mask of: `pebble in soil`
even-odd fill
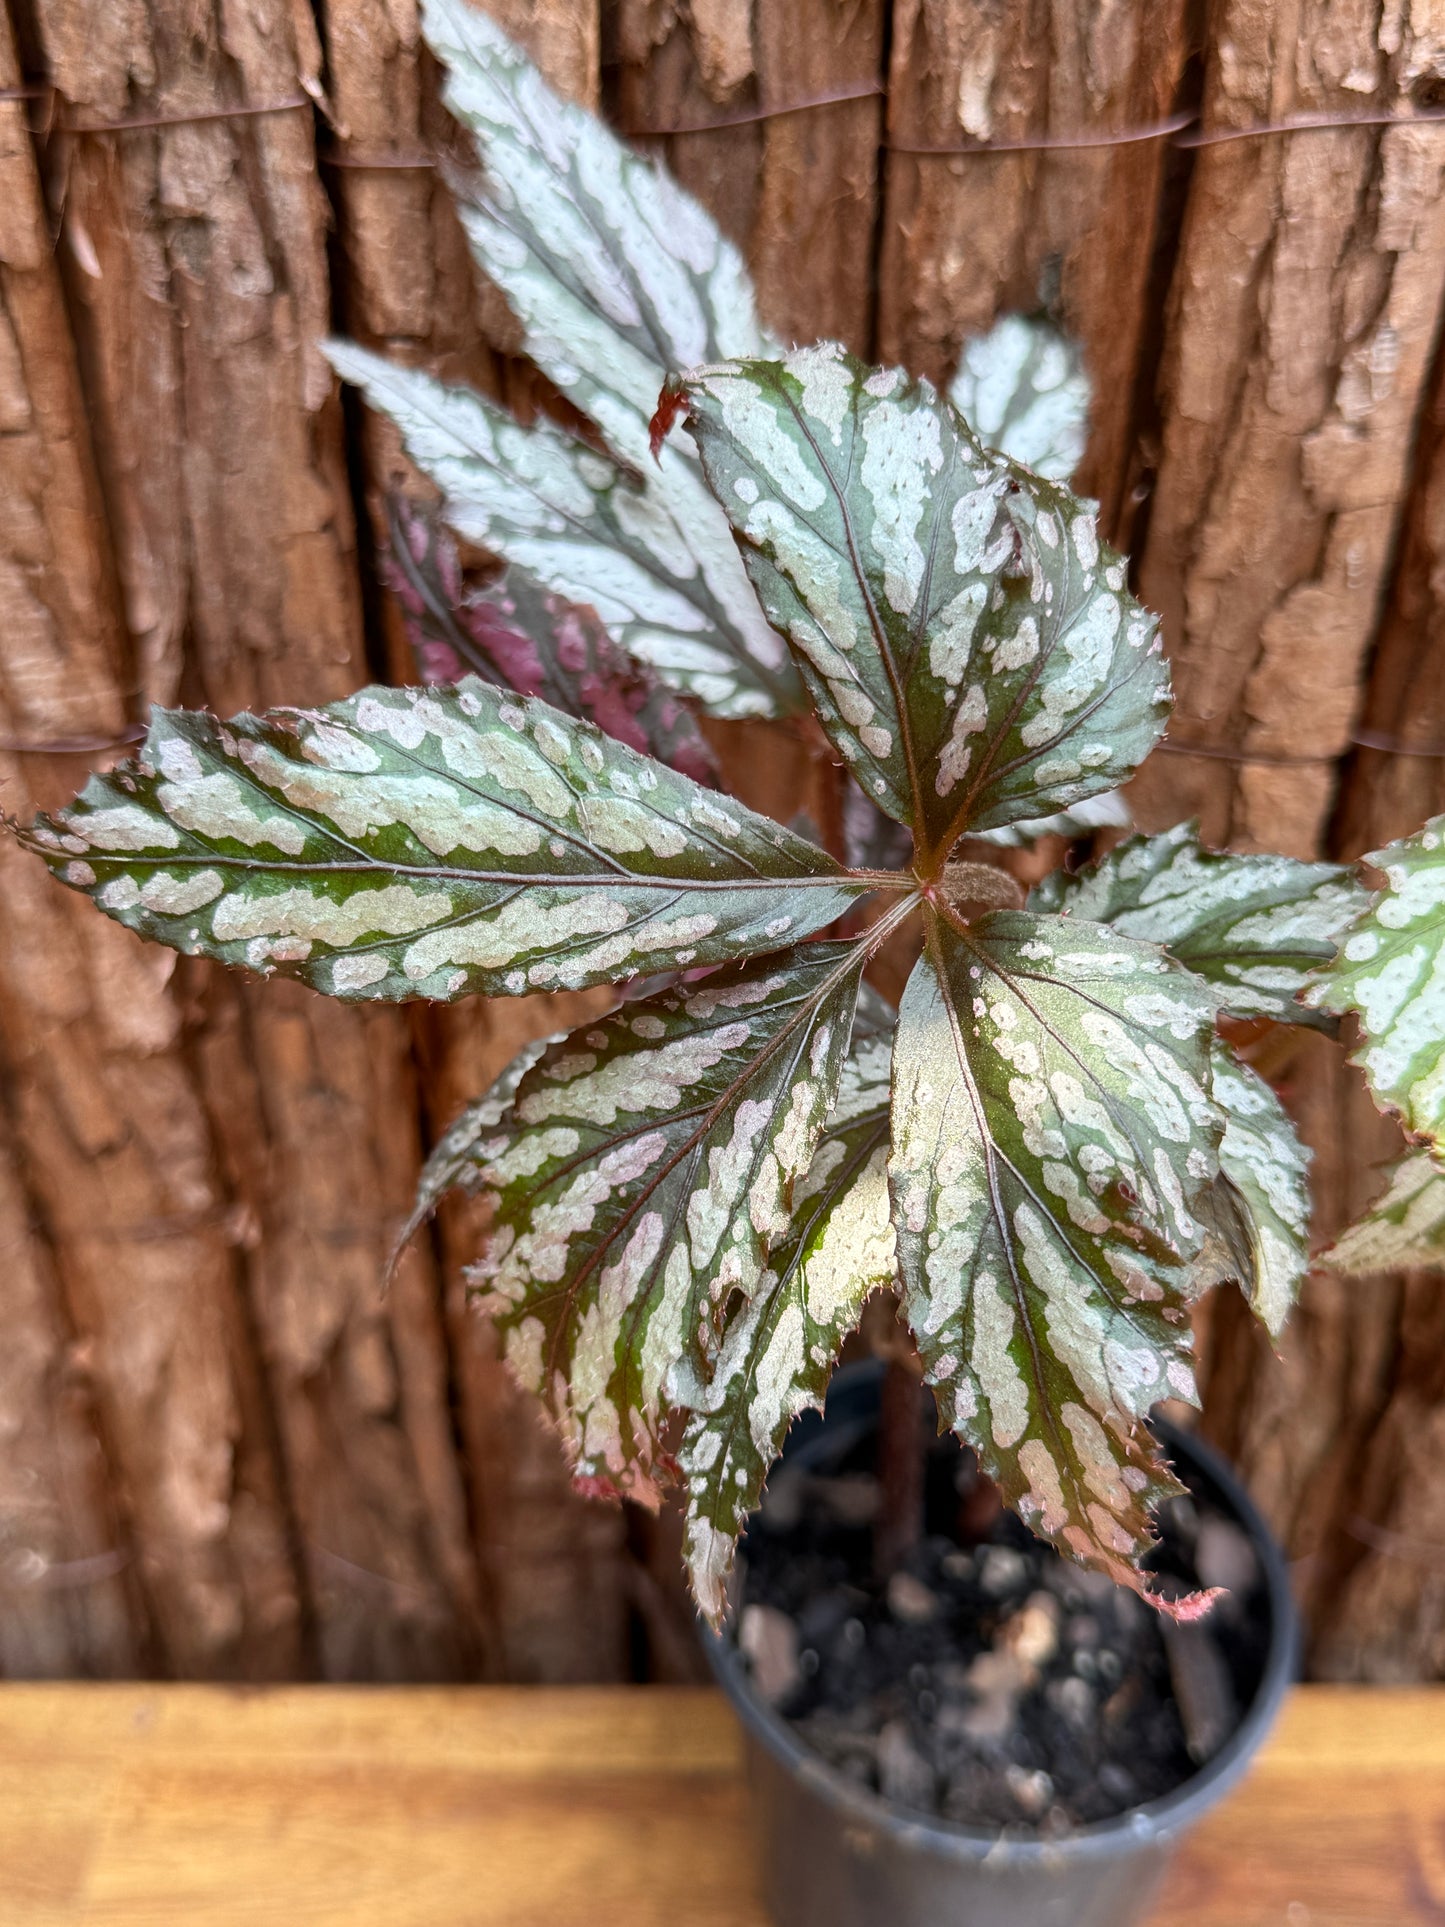
[[[929,1452],[925,1534],[900,1569],[884,1580],[874,1572],[871,1524],[880,1500],[864,1446],[826,1475],[787,1463],[778,1468],[746,1542],[737,1638],[759,1692],[793,1723],[800,1738],[844,1775],[900,1805],[972,1826],[1058,1836],[1162,1796],[1189,1778],[1228,1738],[1259,1682],[1265,1639],[1261,1573],[1249,1538],[1200,1489],[1164,1509],[1156,1567],[1166,1585],[1224,1584],[1231,1590],[1204,1622],[1176,1628],[1127,1590],[1055,1554],[998,1505],[968,1452],[947,1438]]]

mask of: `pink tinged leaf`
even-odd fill
[[[620,1504],[623,1496],[621,1490],[612,1479],[603,1475],[579,1473],[571,1481],[573,1490],[584,1499],[609,1503]]]
[[[630,700],[627,685],[610,685],[588,676],[582,683],[582,712],[608,734],[638,750],[646,751],[650,748],[645,731],[639,726],[636,707]]]
[[[546,701],[565,713],[595,722],[607,735],[712,787],[718,782],[715,760],[691,712],[647,668],[613,643],[594,610],[567,602],[515,567],[499,581],[480,585],[466,581],[453,538],[435,513],[400,500],[391,501],[392,545],[385,564],[386,580],[398,596],[407,619],[408,639],[427,682],[454,682],[468,669],[499,685]]]
[[[465,667],[454,649],[448,643],[424,638],[413,641],[413,647],[424,681],[429,684],[451,684],[459,681],[466,672]]]
[[[1194,1623],[1206,1617],[1219,1599],[1226,1595],[1228,1588],[1214,1586],[1173,1599],[1144,1588],[1138,1588],[1138,1595],[1145,1603],[1165,1617],[1179,1624]]]
[[[537,642],[507,618],[498,602],[482,595],[467,598],[458,612],[465,629],[494,667],[502,684],[522,694],[546,695],[546,674]]]

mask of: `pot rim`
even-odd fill
[[[796,1737],[791,1725],[758,1697],[732,1643],[700,1622],[699,1629],[710,1667],[751,1737],[812,1790],[854,1820],[952,1860],[974,1864],[1056,1865],[1105,1858],[1146,1842],[1169,1840],[1185,1832],[1239,1782],[1261,1745],[1297,1672],[1299,1628],[1284,1555],[1231,1467],[1213,1448],[1159,1415],[1149,1421],[1171,1456],[1193,1461],[1217,1490],[1249,1537],[1260,1562],[1271,1619],[1270,1636],[1258,1689],[1238,1727],[1213,1758],[1170,1793],[1058,1838],[1043,1839],[988,1830],[903,1809],[846,1779]],[[881,1375],[873,1360],[838,1372],[833,1385]]]

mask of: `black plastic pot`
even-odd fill
[[[1200,1772],[1167,1796],[1058,1840],[1018,1839],[906,1812],[846,1780],[800,1743],[789,1724],[757,1696],[729,1638],[703,1634],[710,1664],[742,1721],[763,1893],[779,1927],[1128,1927],[1146,1917],[1178,1842],[1241,1778],[1268,1732],[1295,1672],[1298,1634],[1284,1560],[1258,1513],[1226,1464],[1208,1448],[1161,1420],[1155,1427],[1170,1458],[1199,1476],[1208,1495],[1248,1533],[1260,1562],[1269,1619],[1267,1656],[1257,1690],[1236,1732]],[[868,1363],[837,1374],[824,1416],[812,1414],[794,1430],[786,1456],[817,1465],[833,1462],[876,1426],[882,1373]]]

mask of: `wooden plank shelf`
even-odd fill
[[[573,1927],[767,1927],[751,1885],[738,1735],[724,1702],[707,1689],[221,1688],[202,1686],[8,1684],[0,1688],[0,1921],[9,1927]],[[1245,1784],[1182,1852],[1157,1919],[1171,1927],[1396,1927],[1445,1920],[1445,1690],[1306,1687],[1293,1694],[1273,1741]]]

